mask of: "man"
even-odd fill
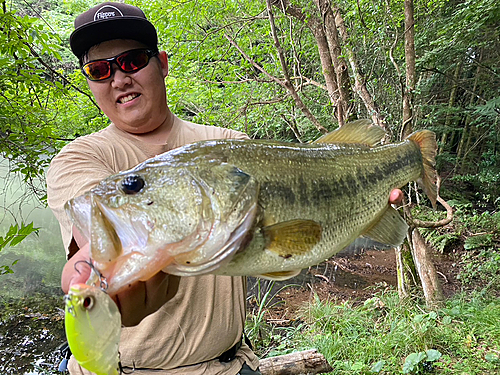
[[[68,259],[62,274],[62,290],[67,293],[72,284],[85,282],[91,270],[75,265],[78,261],[89,259],[89,243],[71,224],[64,211],[64,204],[70,199],[87,191],[107,176],[128,169],[149,158],[185,144],[201,140],[228,138],[248,138],[245,134],[227,129],[203,126],[180,120],[168,108],[164,80],[168,73],[167,53],[158,51],[156,30],[140,9],[123,3],[103,3],[78,16],[70,40],[72,50],[79,60],[91,90],[99,106],[113,123],[97,133],[78,138],[68,145],[52,160],[47,176],[49,205],[59,221]],[[243,277],[204,276],[180,278],[161,272],[145,282],[137,282],[125,292],[112,296],[119,308],[124,326],[120,343],[120,359],[125,371],[135,369],[134,374],[258,374],[258,359],[242,339],[245,317],[246,282]],[[70,374],[91,374],[79,366],[73,358],[69,362]]]

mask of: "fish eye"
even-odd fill
[[[145,184],[145,182],[141,175],[129,175],[124,178],[121,182],[121,186],[122,190],[125,194],[130,195],[135,194],[141,191]]]
[[[85,297],[82,304],[85,309],[88,310],[92,309],[94,302],[94,301],[93,297],[89,296]]]

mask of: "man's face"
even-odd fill
[[[167,55],[162,51],[158,56],[150,59],[149,63],[145,68],[133,73],[122,72],[113,62],[112,67],[113,72],[111,77],[102,81],[88,81],[89,86],[99,106],[102,110],[118,128],[130,133],[141,134],[155,130],[166,120],[168,112],[164,79],[168,73]],[[104,42],[90,49],[83,63],[88,61],[113,57],[125,51],[145,47],[142,43],[132,40],[123,40],[119,39]]]

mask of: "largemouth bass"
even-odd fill
[[[65,297],[65,328],[67,340],[74,357],[81,366],[98,375],[116,375],[120,374],[119,365],[119,354],[118,350],[121,327],[120,313],[116,305],[107,293],[96,287],[83,284],[77,284],[72,286],[69,292]]]
[[[390,191],[418,179],[433,204],[436,200],[434,160],[437,148],[434,133],[425,130],[414,133],[401,143],[378,146],[385,133],[383,129],[361,120],[346,125],[310,144],[297,144],[252,140],[224,140],[204,141],[184,146],[148,160],[129,170],[107,178],[85,195],[68,202],[67,211],[78,229],[90,238],[92,262],[100,275],[106,279],[109,293],[113,295],[137,280],[145,280],[161,270],[175,275],[186,276],[210,273],[224,275],[248,275],[282,279],[294,276],[302,269],[319,263],[339,252],[361,235],[391,246],[398,246],[406,236],[407,224],[388,203]]]

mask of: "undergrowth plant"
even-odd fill
[[[267,281],[259,279],[255,283],[254,294],[250,296],[250,301],[254,306],[249,313],[246,321],[245,332],[248,337],[255,347],[259,354],[268,353],[270,345],[277,337],[281,338],[287,336],[284,329],[281,334],[276,336],[274,330],[280,330],[267,323],[265,316],[268,311],[284,302],[280,299],[276,298],[279,293],[285,289],[294,285],[288,284],[275,289],[276,281]]]
[[[484,291],[468,297],[464,294],[459,295],[447,302],[445,307],[437,311],[429,311],[422,305],[413,301],[401,302],[395,290],[385,290],[380,292],[360,306],[356,306],[351,302],[338,303],[321,301],[316,297],[314,302],[304,308],[299,318],[306,322],[303,328],[296,331],[289,345],[296,350],[316,348],[324,355],[333,368],[333,374],[396,374],[400,373],[411,374],[496,374],[500,369],[498,358],[500,351],[500,302]]]

